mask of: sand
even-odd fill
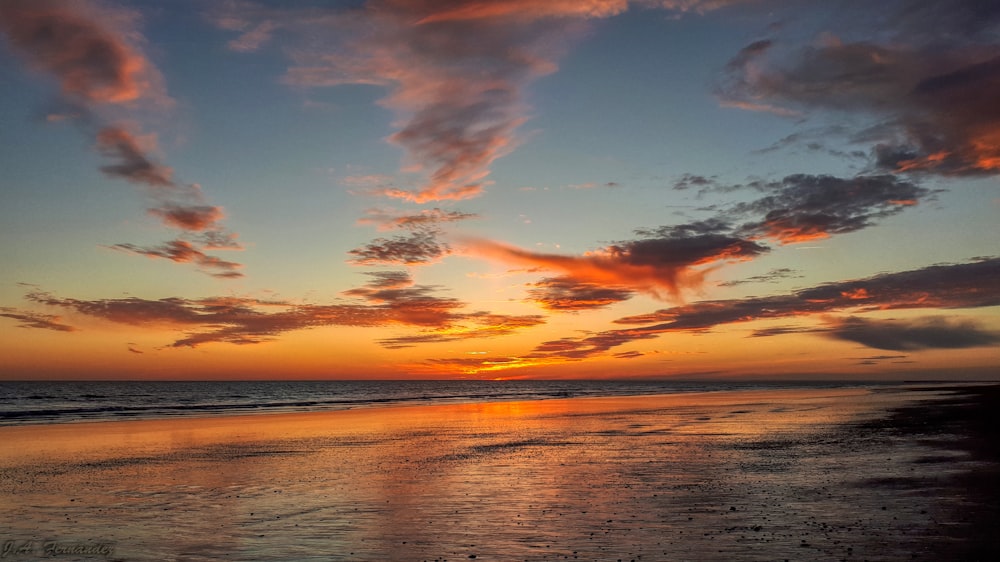
[[[918,560],[996,558],[998,449],[991,435],[998,409],[998,387],[950,389],[758,391],[365,409],[339,412],[29,426],[0,428],[0,558],[78,560]]]

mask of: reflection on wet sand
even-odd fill
[[[649,397],[603,398],[372,409],[324,413],[0,428],[0,515],[11,540],[114,544],[113,559],[130,560],[455,560],[842,559],[898,559],[928,551],[955,492],[942,483],[948,473],[968,469],[962,457],[934,463],[918,461],[941,453],[910,439],[889,440],[881,432],[857,430],[858,422],[886,416],[887,409],[915,400],[914,393],[837,390],[721,392]],[[904,480],[908,486],[871,485]]]

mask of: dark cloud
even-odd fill
[[[237,241],[238,234],[219,230],[210,230],[208,231],[200,232],[192,236],[199,245],[204,249],[211,250],[242,250],[243,246]]]
[[[753,331],[749,337],[771,337],[775,336],[799,333],[813,333],[818,330],[814,328],[805,328],[793,326],[778,326],[774,327],[759,329]]]
[[[196,347],[211,343],[256,344],[274,340],[287,332],[326,326],[380,327],[415,327],[421,330],[418,334],[383,339],[380,343],[389,348],[403,347],[419,343],[442,342],[503,335],[544,323],[544,317],[536,315],[514,316],[479,311],[465,312],[466,304],[456,299],[434,295],[434,287],[415,285],[406,272],[378,272],[369,274],[371,283],[344,294],[362,300],[332,304],[308,304],[237,297],[214,297],[199,299],[169,298],[154,300],[133,297],[117,299],[85,300],[58,297],[36,290],[27,295],[28,300],[43,306],[68,309],[82,315],[139,328],[179,330],[184,333],[169,347]],[[48,319],[52,323],[58,317],[16,311],[4,315],[17,314],[19,320],[36,319],[29,327],[56,329],[41,321]]]
[[[702,189],[705,188],[710,188],[718,185],[717,178],[691,174],[685,174],[673,184],[673,189],[678,190],[688,190],[694,188]]]
[[[63,323],[61,318],[58,316],[27,311],[23,311],[8,307],[0,307],[0,317],[10,318],[20,322],[19,327],[43,329],[66,332],[72,332],[77,330],[73,327]]]
[[[698,242],[708,249],[717,244],[740,244],[733,247],[735,255],[750,258],[767,250],[758,240],[774,240],[782,244],[798,243],[861,230],[932,197],[936,192],[890,174],[866,175],[844,178],[828,175],[794,174],[778,180],[754,180],[744,184],[723,185],[715,180],[698,176],[687,176],[681,180],[700,189],[699,194],[749,189],[763,193],[762,197],[716,210],[716,217],[684,224],[636,231],[638,235],[663,239],[667,245],[682,244],[684,250],[669,252],[681,260],[698,259],[685,252],[698,252]]]
[[[405,271],[379,271],[377,272],[366,272],[364,273],[373,279],[362,287],[349,290],[343,293],[350,296],[358,296],[366,298],[382,290],[386,290],[404,288],[413,284],[413,280],[409,273]]]
[[[417,230],[431,229],[443,223],[456,222],[480,217],[476,214],[454,211],[446,211],[439,208],[433,208],[410,213],[388,209],[368,209],[358,223],[365,225],[374,225],[380,230],[404,229]]]
[[[935,265],[920,269],[895,273],[886,273],[863,279],[829,283],[783,295],[727,300],[705,301],[658,311],[654,313],[617,319],[615,323],[633,325],[653,324],[637,329],[646,332],[701,331],[720,325],[766,319],[805,316],[841,310],[868,312],[887,310],[926,308],[950,309],[1000,306],[1000,257],[985,260],[961,264]]]
[[[361,265],[424,265],[435,261],[451,253],[450,246],[438,240],[438,231],[422,229],[406,235],[394,236],[390,238],[378,238],[366,245],[349,251],[354,257],[350,262]]]
[[[456,317],[457,323],[444,329],[428,331],[414,335],[400,336],[378,340],[380,344],[387,348],[394,349],[409,347],[419,344],[448,342],[479,338],[486,338],[507,335],[515,331],[540,325],[545,323],[545,317],[540,315],[526,315],[516,316],[495,314],[481,312],[477,313],[465,314]]]
[[[878,355],[866,357],[857,358],[858,361],[866,361],[871,362],[891,360],[897,360],[904,359],[908,357],[908,355]],[[892,361],[895,363],[900,363],[903,361]]]
[[[524,356],[529,359],[554,359],[581,360],[602,354],[611,349],[634,341],[654,339],[659,335],[654,333],[646,333],[639,330],[624,329],[604,331],[580,338],[565,338],[543,342],[537,346],[530,354]]]
[[[797,271],[789,268],[775,268],[762,275],[751,276],[743,279],[719,283],[720,287],[731,287],[755,283],[775,283],[783,279],[800,278],[803,276],[797,274]]]
[[[894,351],[913,351],[929,349],[959,349],[1000,345],[1000,334],[985,330],[972,321],[953,321],[940,317],[932,317],[909,320],[877,320],[852,317],[836,321],[830,330],[824,332],[828,337],[858,343],[870,348]]]
[[[767,252],[768,248],[750,240],[719,234],[698,234],[671,237],[640,239],[609,245],[604,251],[612,257],[624,263],[635,266],[649,266],[655,268],[675,268],[701,265],[724,260],[744,260],[751,259]]]
[[[856,231],[873,225],[875,221],[898,213],[929,195],[929,190],[891,175],[864,176],[841,178],[825,175],[795,174],[765,185],[770,194],[752,202],[737,204],[728,212],[736,216],[759,216],[763,218],[744,224],[740,230],[746,235],[759,235],[777,240],[782,243],[794,243]]]
[[[728,222],[720,218],[711,218],[709,219],[676,225],[664,226],[654,229],[640,229],[636,230],[636,234],[643,237],[652,238],[685,239],[694,237],[729,233],[734,230],[732,225]]]
[[[776,108],[790,112],[817,110],[845,112],[869,118],[871,125],[857,137],[871,144],[875,166],[889,171],[951,175],[991,175],[1000,171],[1000,107],[994,102],[1000,95],[1000,34],[1000,12],[989,1],[969,0],[941,3],[910,0],[885,6],[868,3],[852,3],[842,16],[842,28],[830,29],[826,35],[804,47],[776,40],[754,43],[732,58],[720,93],[726,103],[756,109]],[[881,40],[852,40],[862,29]]]
[[[97,134],[97,146],[103,155],[118,162],[103,166],[99,169],[108,176],[155,188],[174,187],[171,169],[153,162],[142,148],[134,135],[125,129],[117,127],[106,127]]]
[[[653,313],[621,318],[614,323],[637,327],[599,332],[576,338],[570,337],[543,342],[524,358],[529,359],[549,359],[578,360],[600,355],[611,349],[636,341],[653,339],[670,332],[705,332],[716,326],[778,318],[809,317],[841,310],[864,312],[898,309],[925,308],[952,309],[1000,306],[1000,258],[991,258],[971,263],[935,266],[904,272],[883,274],[864,279],[825,284],[786,295],[700,302],[662,310]],[[763,337],[797,333],[831,333],[828,328],[799,328],[792,325],[755,330],[750,337]],[[961,332],[965,325],[948,325],[945,331],[971,337],[965,341],[972,341],[973,332]]]
[[[634,291],[624,287],[605,286],[593,283],[580,282],[568,277],[558,277],[556,278],[546,278],[529,285],[533,288],[528,290],[529,298],[537,303],[545,309],[556,311],[571,311],[588,310],[606,307],[613,304],[627,300],[634,295]]]

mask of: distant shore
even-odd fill
[[[51,556],[88,560],[556,560],[771,559],[922,560],[995,558],[1000,457],[993,433],[1000,404],[1000,385],[927,386],[875,389],[764,390],[370,408],[330,412],[1,427],[0,437],[0,522],[6,529],[5,545],[22,560]]]

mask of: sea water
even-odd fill
[[[365,381],[338,380],[327,381],[0,381],[0,426],[32,424],[167,418],[171,417],[321,411],[392,405],[422,405],[586,397],[601,397],[737,390],[800,388],[872,387],[880,383],[815,381],[803,382],[662,381],[638,380],[531,380],[497,381],[447,380]]]

